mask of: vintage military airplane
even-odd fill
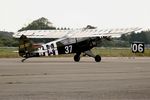
[[[75,53],[74,57],[74,61],[77,62],[79,62],[81,53],[85,53],[84,54],[94,58],[96,62],[100,62],[101,60],[101,56],[97,55],[94,55],[91,51],[92,48],[97,46],[97,42],[103,38],[110,40],[110,38],[116,37],[120,37],[123,34],[129,34],[132,32],[140,30],[142,28],[134,28],[116,29],[94,29],[82,28],[84,29],[66,30],[30,30],[18,32],[13,35],[15,38],[19,38],[19,55],[24,58],[22,61],[22,62],[27,59],[32,57],[49,56],[53,55],[66,54]],[[56,40],[43,44],[33,44],[30,40],[29,38],[55,38]]]

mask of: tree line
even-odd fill
[[[12,32],[8,32],[0,31],[0,47],[16,47],[18,45],[18,41],[12,37],[13,33]]]
[[[99,45],[99,46],[110,47],[129,47],[132,45],[130,44],[136,41],[137,42],[143,42],[145,44],[150,44],[150,31],[142,31],[138,33],[132,32],[132,33],[127,35],[125,34],[121,35],[121,37],[119,38],[115,38],[110,41],[108,41],[104,39],[102,39],[102,41]]]

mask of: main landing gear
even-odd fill
[[[80,60],[80,54],[82,53],[77,53],[74,57],[74,61],[77,62],[81,61]]]
[[[100,62],[101,60],[101,56],[97,55],[94,57],[96,62]]]
[[[80,55],[75,55],[74,57],[74,61],[77,62],[81,61],[80,60]]]
[[[86,56],[87,54],[89,57],[93,57],[94,58],[96,62],[100,62],[101,60],[101,56],[97,55],[95,55],[89,50],[84,52]],[[77,62],[81,61],[80,60],[80,56],[81,52],[80,54],[76,54],[74,57],[74,61]]]

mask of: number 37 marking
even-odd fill
[[[65,46],[65,53],[67,54],[72,52],[72,45],[67,45],[69,46]]]

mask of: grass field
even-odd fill
[[[7,48],[3,47],[1,48],[0,49],[0,58],[14,58],[19,57],[18,53],[14,51],[17,51],[19,49],[17,48]]]
[[[131,49],[129,48],[94,48],[93,51],[95,54],[98,54],[102,56],[109,57],[125,57],[140,56],[145,56],[150,57],[150,49],[145,49],[144,53],[132,53]]]
[[[132,52],[130,48],[96,48],[92,49],[92,50],[94,54],[98,54],[104,57],[128,57],[139,56],[143,57],[144,56],[146,57],[150,57],[150,49],[145,49],[145,52],[143,53],[132,53]],[[15,58],[19,57],[18,53],[14,51],[16,51],[19,49],[17,48],[7,48],[3,47],[5,48],[0,48],[0,58]],[[68,54],[70,55],[59,55],[59,57],[63,56],[67,57],[69,56],[73,56],[73,54]]]

